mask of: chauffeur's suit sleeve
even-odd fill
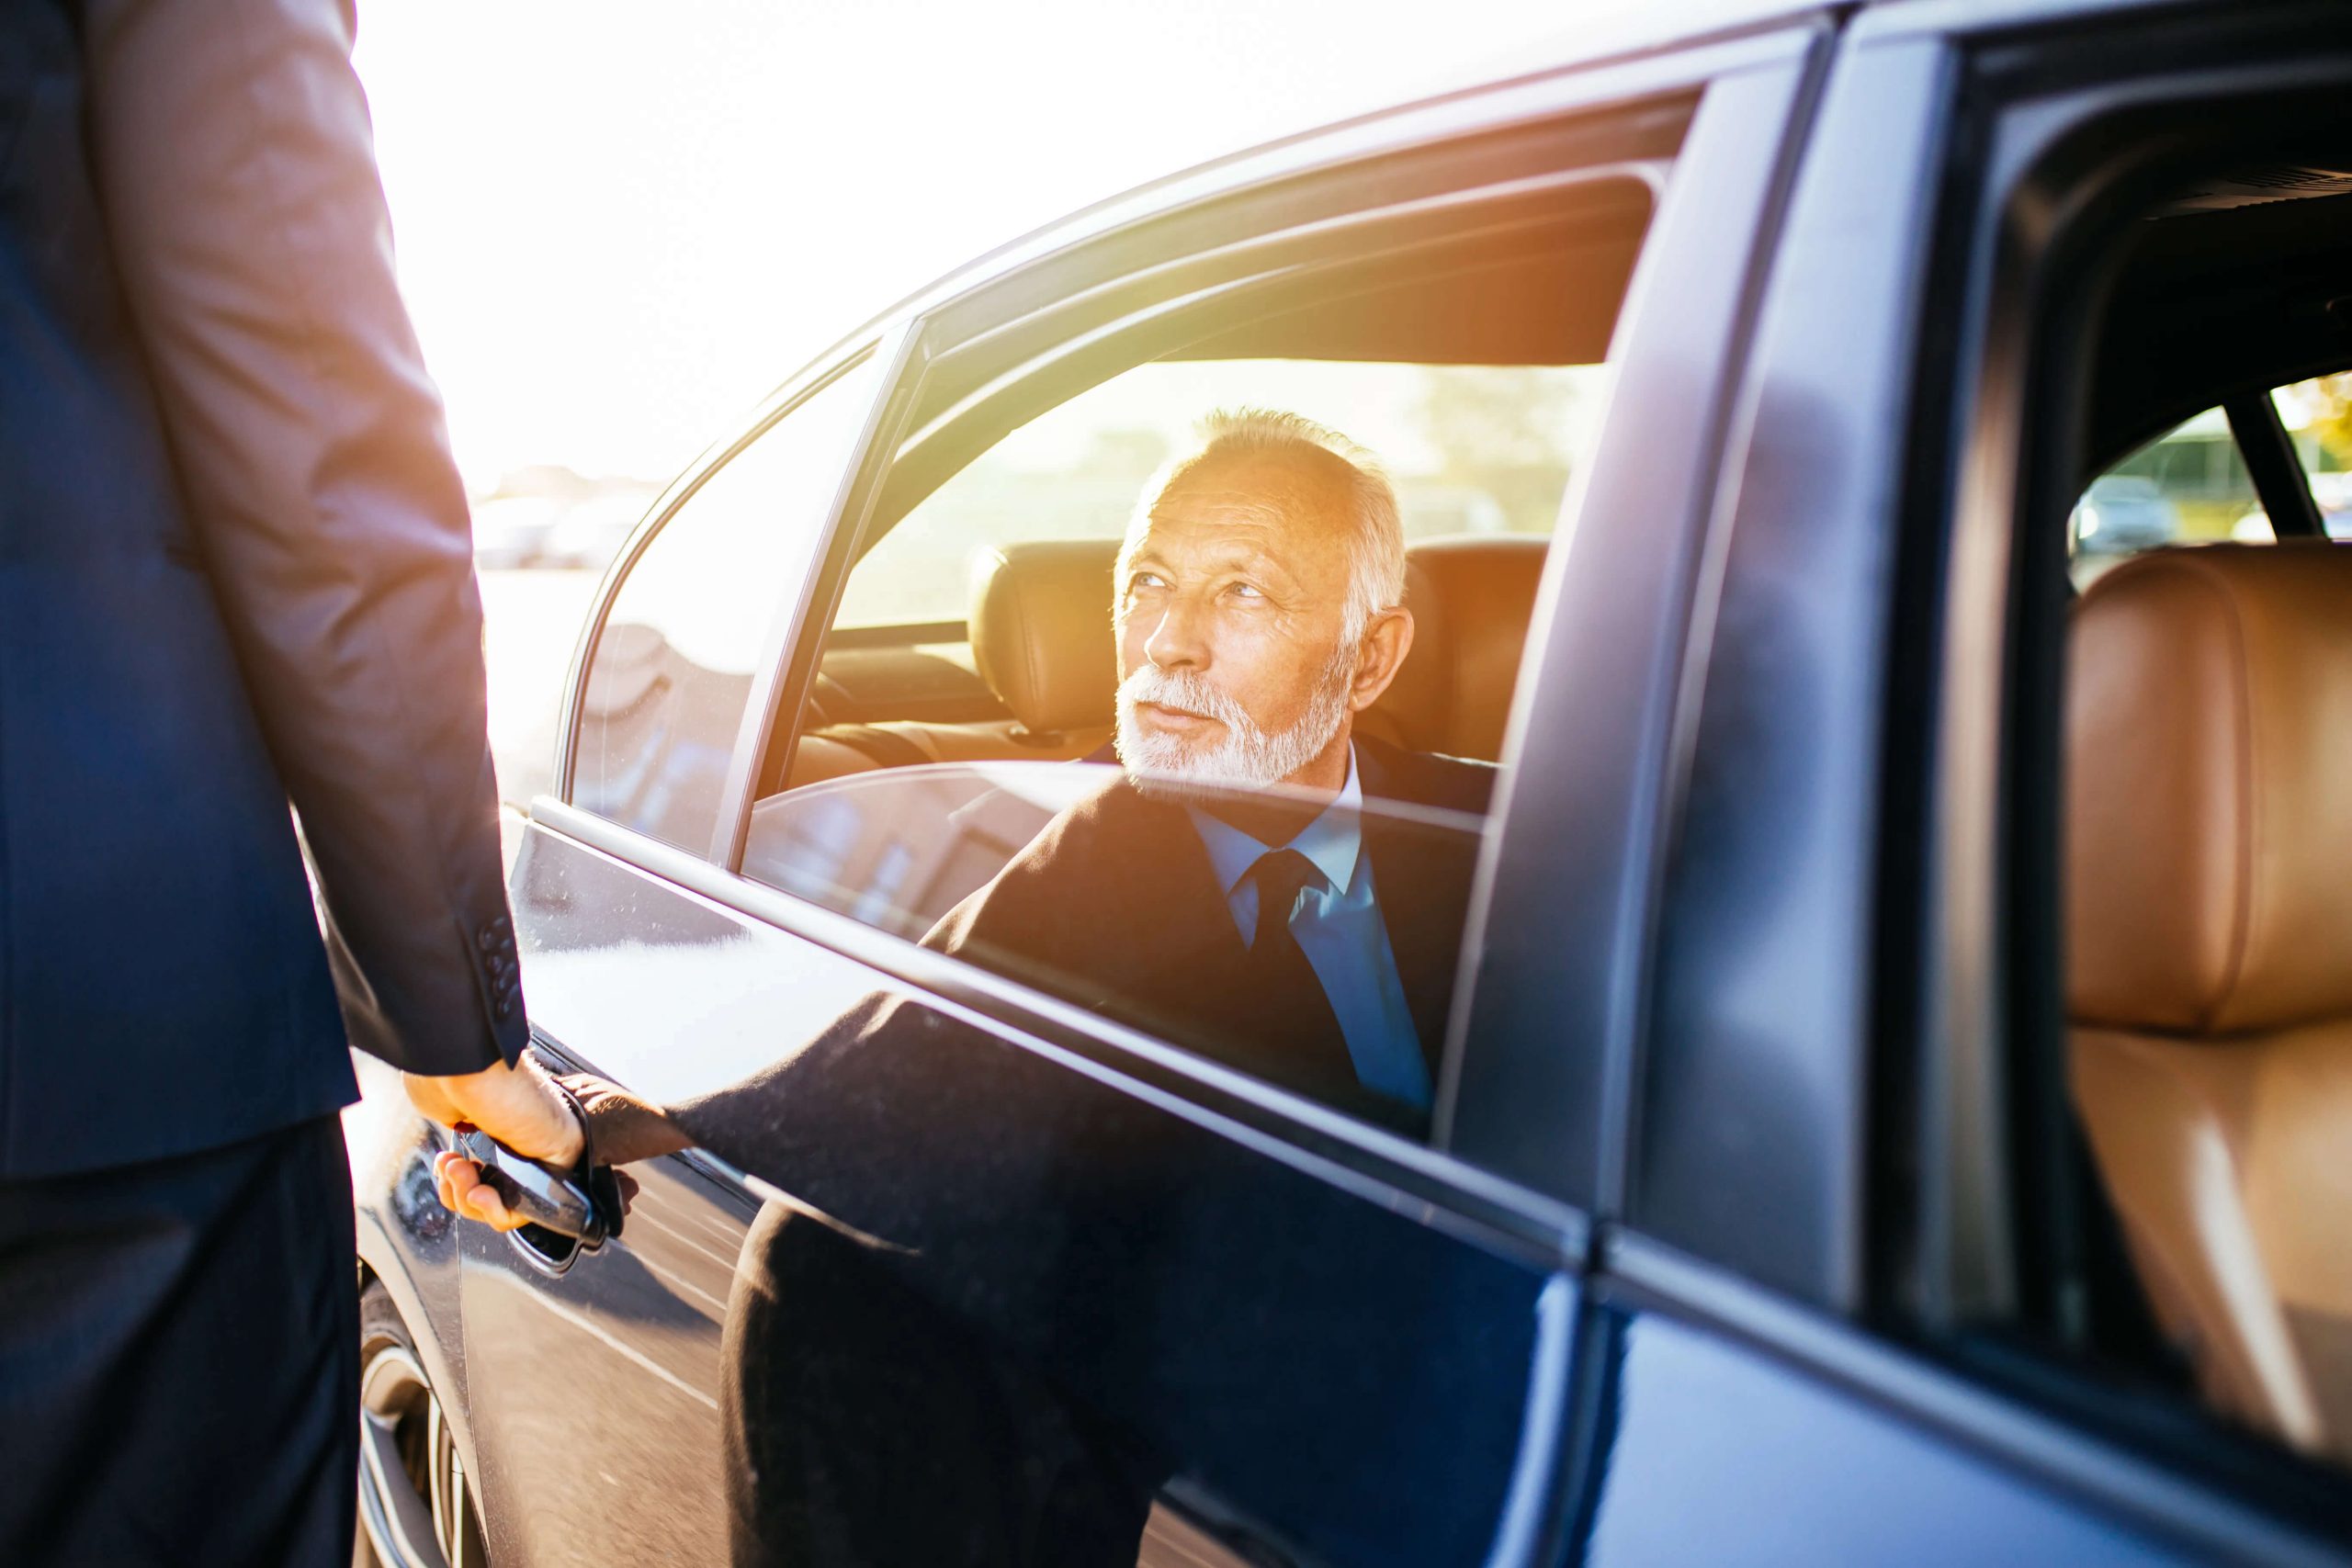
[[[89,0],[83,7],[89,154],[197,536],[268,744],[303,827],[322,896],[331,956],[352,1043],[412,1071],[453,1074],[514,1058],[527,1038],[505,894],[487,727],[480,597],[472,568],[468,502],[447,446],[442,412],[398,291],[367,105],[350,62],[355,18],[333,0]]]

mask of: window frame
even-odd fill
[[[534,822],[650,876],[917,987],[997,1032],[1044,1046],[1078,1071],[1116,1073],[1138,1092],[1165,1093],[1264,1146],[1390,1202],[1398,1191],[1432,1204],[1442,1222],[1554,1267],[1581,1269],[1593,1239],[1584,1210],[1515,1176],[1467,1162],[1462,1150],[1410,1141],[1035,990],[743,877],[738,869],[759,771],[755,750],[742,756],[725,853],[696,857],[547,795],[532,804]],[[820,642],[887,466],[913,421],[929,376],[946,344],[1021,324],[1017,310],[990,321],[956,313],[989,290],[1050,302],[1152,267],[1160,254],[1192,254],[1188,240],[1229,224],[1229,204],[1262,209],[1272,189],[1303,180],[1366,181],[1366,144],[1416,164],[1491,134],[1535,131],[1556,120],[1630,116],[1678,96],[1698,101],[1719,82],[1751,70],[1792,70],[1823,29],[1813,28],[1747,34],[1460,95],[1266,152],[1254,179],[1196,193],[1196,202],[1152,214],[1159,230],[1109,224],[1064,251],[1035,241],[1018,245],[978,284],[923,299],[847,343],[892,342],[895,363],[845,485],[820,559],[777,625],[790,629],[767,671],[767,703],[752,710],[762,727],[802,711]],[[672,489],[607,574],[566,691],[560,778],[568,792],[580,675],[621,573],[692,489],[785,412],[780,407],[744,435],[723,444]],[[774,402],[787,404],[815,387],[819,371],[797,378]],[[1525,1114],[1553,1122],[1576,1111],[1537,1101]],[[1000,382],[1046,378],[1069,367],[1051,362]],[[1490,829],[1479,877],[1493,875],[1497,835]],[[1555,587],[1549,574],[1535,614],[1539,627]],[[1376,222],[1383,209],[1376,202],[1355,218]],[[1654,205],[1644,256],[1657,233]]]
[[[1652,213],[1645,231],[1645,255],[1655,234],[1665,171],[1650,160],[1603,156],[1487,186],[1418,191],[1317,220],[1304,236],[1283,227],[1224,236],[1214,246],[1186,250],[1188,224],[1177,224],[1157,253],[1135,245],[1105,246],[1103,258],[1082,258],[1058,289],[1015,276],[1012,311],[1002,317],[965,310],[949,324],[944,311],[924,319],[913,384],[899,399],[907,424],[877,444],[900,452],[922,434],[983,403],[1020,412],[997,417],[1006,430],[1175,346],[1219,335],[1248,316],[1291,309],[1316,264],[1351,269],[1456,242],[1456,223],[1472,225],[1482,206],[1641,180],[1649,189]],[[1099,297],[1142,276],[1173,299],[1148,298],[1128,315],[1091,323],[1073,338],[1039,343],[1016,372],[999,372],[962,397],[934,383],[938,367],[967,343],[992,348],[999,338],[1030,328],[1033,301]],[[801,716],[848,573],[872,542],[865,530],[878,497],[869,491],[859,515],[844,517],[797,641],[776,715]],[[1578,100],[1558,111],[1586,135],[1617,118],[1631,121],[1690,91],[1688,83],[1664,85],[1590,108]],[[1262,1113],[1295,1117],[1299,1134],[1320,1139],[1333,1111],[1290,1091],[1244,1077]],[[1748,63],[1780,62],[1790,52],[1783,43],[1752,40],[1733,50],[1702,51],[1715,66],[1699,84],[1710,86]],[[1463,1054],[1464,1019],[1457,1013],[1440,1067],[1442,1084],[1459,1079],[1453,1063]],[[1479,882],[1471,901],[1475,912],[1492,876],[1498,831],[1491,826],[1481,847]],[[1443,1146],[1434,1137],[1427,1146],[1343,1117],[1339,1125],[1429,1154]],[[1531,628],[1531,649],[1544,620],[1557,574],[1547,572]],[[1255,252],[1275,258],[1270,269],[1234,266]],[[967,461],[993,446],[994,435],[969,446]],[[1205,286],[1193,286],[1200,272],[1228,274]],[[1219,1069],[1204,1059],[1179,1052],[1207,1072]],[[1435,238],[1421,231],[1432,220],[1445,227]],[[1408,150],[1419,162],[1441,145]],[[1535,684],[1532,663],[1522,665],[1526,685]],[[1551,1192],[1543,1206],[1552,1213],[1561,1197]],[[1090,276],[1083,263],[1111,264]],[[1251,198],[1248,190],[1226,199]]]

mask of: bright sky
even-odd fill
[[[1576,0],[1196,0],[1150,6],[1110,0],[362,0],[358,65],[371,100],[405,288],[469,479],[478,491],[527,462],[664,479],[808,355],[862,321],[974,255],[1096,199],[1216,155],[1450,84],[1472,64],[1502,75],[1522,44],[1539,62]]]

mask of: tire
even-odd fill
[[[369,1281],[361,1294],[359,1521],[354,1546],[353,1568],[486,1568],[489,1562],[466,1471],[440,1402],[424,1371],[413,1336],[381,1283]]]

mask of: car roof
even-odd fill
[[[1574,28],[1512,46],[1508,54],[1468,64],[1430,83],[1422,94],[1210,160],[1114,195],[988,251],[871,317],[810,362],[826,365],[899,320],[919,314],[1037,259],[1199,200],[1350,160],[1464,134],[1545,111],[1559,77],[1840,14],[1917,15],[1928,25],[1998,21],[2161,5],[2170,0],[1864,0],[1823,4],[1816,0],[1600,0]]]

